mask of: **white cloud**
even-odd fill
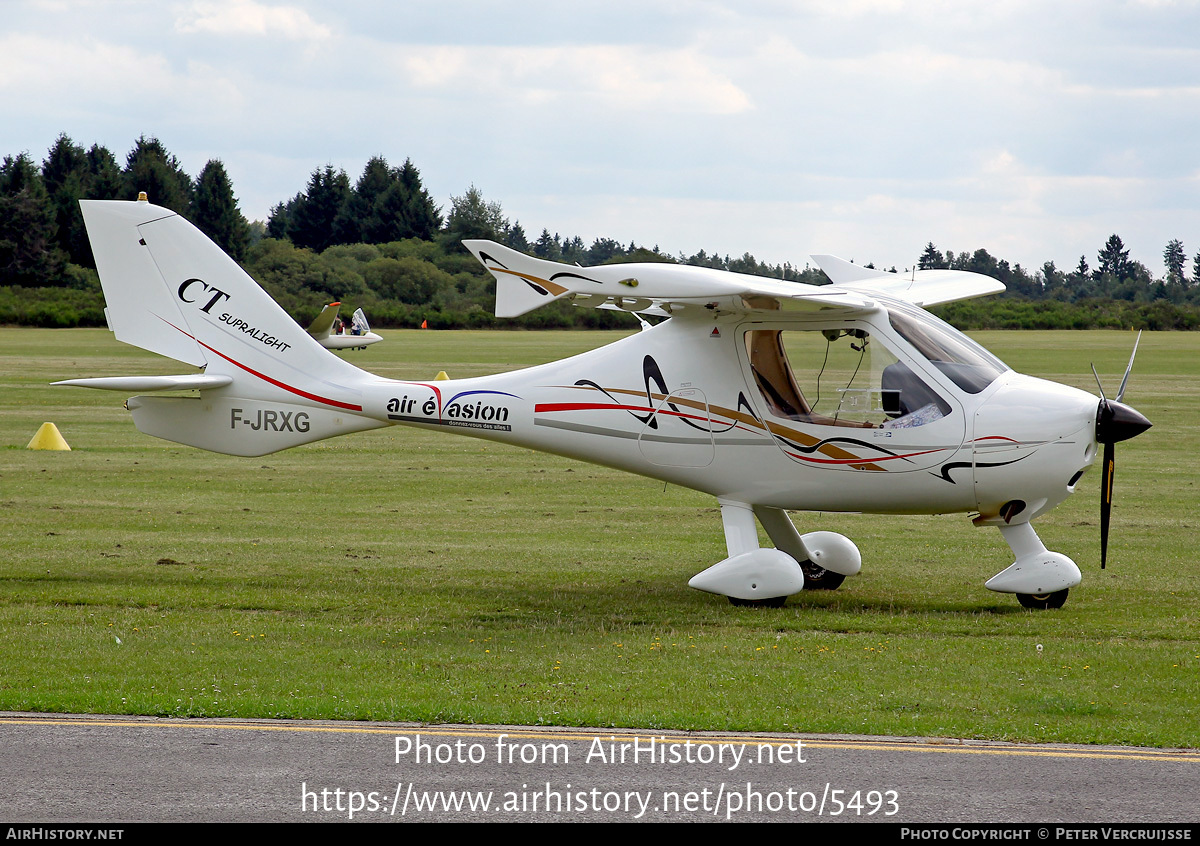
[[[470,47],[458,46],[406,47],[400,65],[410,83],[419,88],[452,91],[486,90],[491,97],[512,98],[531,104],[562,104],[582,98],[596,100],[617,111],[649,109],[723,115],[742,113],[753,108],[749,95],[714,66],[714,61],[691,48],[670,50],[624,45],[588,45],[571,47]]]
[[[330,28],[317,22],[303,9],[293,6],[268,5],[250,0],[196,0],[176,19],[176,29],[185,33],[210,33],[222,35],[279,36],[292,40],[320,40],[328,38],[332,34]]]
[[[216,68],[203,62],[189,61],[179,70],[162,54],[144,52],[125,45],[89,40],[75,42],[28,35],[14,35],[0,38],[0,95],[15,94],[32,101],[45,101],[47,108],[62,108],[48,100],[69,96],[75,104],[74,109],[97,109],[116,102],[131,111],[162,116],[162,104],[221,106],[227,113],[244,100],[239,89]]]
[[[58,91],[79,90],[89,92],[128,86],[140,80],[139,87],[159,85],[164,77],[171,76],[168,65],[161,55],[145,54],[129,46],[89,40],[77,41],[17,33],[0,38],[0,91],[18,92],[33,99]]]

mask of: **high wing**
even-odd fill
[[[468,240],[463,243],[497,280],[496,316],[515,317],[555,300],[569,298],[575,305],[596,308],[612,308],[667,317],[698,308],[725,313],[773,313],[835,309],[859,312],[877,307],[872,295],[890,296],[924,306],[1004,291],[1003,284],[980,274],[957,271],[923,271],[902,275],[870,270],[830,256],[813,256],[835,284],[816,286],[706,268],[666,263],[615,264],[584,268],[535,258],[488,240]]]
[[[1005,290],[1004,284],[990,277],[972,272],[940,269],[917,271],[899,274],[862,267],[830,255],[814,255],[810,256],[836,287],[861,293],[887,295],[923,307],[999,293]]]
[[[561,298],[569,297],[575,305],[598,308],[616,308],[633,312],[670,316],[684,311],[702,309],[726,313],[747,312],[777,312],[782,309],[813,311],[824,309],[868,310],[876,307],[871,297],[834,286],[814,286],[704,268],[666,263],[640,263],[605,265],[586,268],[537,259],[491,241],[471,240],[462,242],[497,280],[496,316],[514,317]]]

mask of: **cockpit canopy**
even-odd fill
[[[777,418],[828,426],[891,429],[919,427],[951,415],[953,408],[932,384],[904,360],[909,354],[896,355],[891,339],[862,326],[834,328],[797,329],[760,328],[745,332],[745,341],[752,374],[766,410]],[[890,325],[923,359],[965,393],[979,393],[1008,367],[953,327],[917,307],[889,300],[886,304]]]

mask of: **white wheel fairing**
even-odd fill
[[[776,549],[762,548],[726,558],[691,578],[688,584],[695,589],[745,600],[767,600],[800,592],[804,586],[804,576],[799,564],[790,556]]]
[[[988,589],[998,592],[1025,594],[1048,594],[1080,585],[1083,576],[1077,565],[1068,557],[1059,553],[1047,551],[1020,558],[984,584]]]

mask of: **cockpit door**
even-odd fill
[[[644,458],[651,463],[662,466],[691,467],[707,467],[713,462],[715,455],[715,443],[712,422],[706,397],[698,387],[683,387],[655,402],[653,409],[638,435],[638,446]]]
[[[789,459],[803,465],[850,471],[924,471],[942,464],[962,447],[966,431],[965,413],[953,394],[930,379],[918,362],[885,330],[879,330],[863,320],[837,324],[814,324],[751,322],[741,325],[743,366],[756,409],[777,446]]]

